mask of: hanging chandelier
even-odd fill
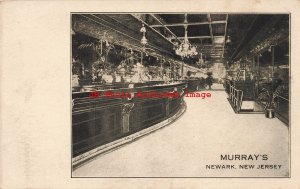
[[[143,36],[141,40],[141,43],[144,47],[147,43],[147,38],[145,37],[146,29],[144,25],[145,24],[142,24],[142,28],[140,30],[141,33],[143,33]]]
[[[178,47],[175,51],[175,53],[183,58],[184,57],[190,57],[198,54],[197,50],[196,52],[196,47],[192,46],[190,43],[188,39],[187,32],[187,14],[185,14],[184,26],[185,32],[184,40],[183,41]]]

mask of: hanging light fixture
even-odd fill
[[[232,42],[231,41],[231,40],[229,35],[228,34],[226,41],[227,44]]]
[[[189,42],[187,34],[187,26],[188,28],[187,23],[188,23],[187,20],[187,14],[185,14],[184,26],[185,32],[184,39],[183,41],[178,47],[175,51],[176,54],[182,57],[188,57],[193,56],[198,54],[197,50],[196,52],[196,47],[192,46]]]
[[[140,32],[144,33],[143,34],[143,36],[141,40],[141,44],[143,44],[145,46],[147,43],[147,38],[145,37],[146,29],[143,23],[142,25],[142,29],[141,27]]]

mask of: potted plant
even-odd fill
[[[274,91],[271,87],[270,89],[264,88],[262,90],[258,96],[258,99],[261,100],[266,101],[266,103],[264,109],[266,118],[274,118],[275,116],[275,109],[277,105],[275,101],[276,97],[278,97],[282,90],[282,86],[278,86]]]

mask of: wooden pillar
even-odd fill
[[[168,98],[166,98],[166,115],[168,118],[170,111],[170,99]]]
[[[96,135],[96,131],[95,126],[96,126],[94,121],[89,121],[87,122],[88,132],[88,145],[91,146],[95,144],[95,138],[94,136]],[[94,120],[96,116],[96,115],[95,111],[89,111],[88,116],[90,117],[87,119],[91,120]],[[95,103],[93,103],[93,107],[95,107]]]
[[[127,103],[123,105],[122,110],[122,134],[125,134],[129,132],[130,130],[130,124],[129,120],[130,116],[130,113],[134,106],[134,103]]]
[[[272,89],[273,91],[274,89],[274,84],[273,80],[274,78],[273,77],[274,73],[275,59],[274,61],[275,55],[274,54],[275,50],[274,46],[271,46],[272,61],[271,63],[272,63],[271,75]]]
[[[274,53],[275,49],[274,46],[271,46],[272,62],[271,61],[272,65],[272,68],[271,77],[273,77],[274,71],[274,64],[275,66],[274,57]]]
[[[251,87],[252,93],[253,98],[255,98],[256,93],[255,88],[256,90],[255,85],[255,78],[254,80],[255,76],[255,69],[254,71],[255,65],[255,59],[256,58],[252,57],[251,61],[250,74],[251,72],[250,77],[252,78],[250,78],[252,83]]]

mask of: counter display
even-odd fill
[[[101,87],[91,87],[91,91],[77,92],[73,92],[72,97],[72,144],[73,158],[100,146],[150,127],[167,119],[175,115],[179,110],[183,108],[184,103],[183,98],[186,84],[182,82],[176,82],[178,83],[160,84],[154,84],[149,86],[146,84],[134,84],[134,88],[128,88],[125,83],[122,88],[114,86],[109,89],[95,90],[95,88],[101,89]],[[180,95],[176,98],[169,97],[157,98],[138,98],[137,94],[141,92],[176,93]],[[102,95],[107,91],[114,93],[132,94],[131,98],[128,98],[128,96],[108,98]],[[101,94],[96,98],[91,96],[91,92]]]

